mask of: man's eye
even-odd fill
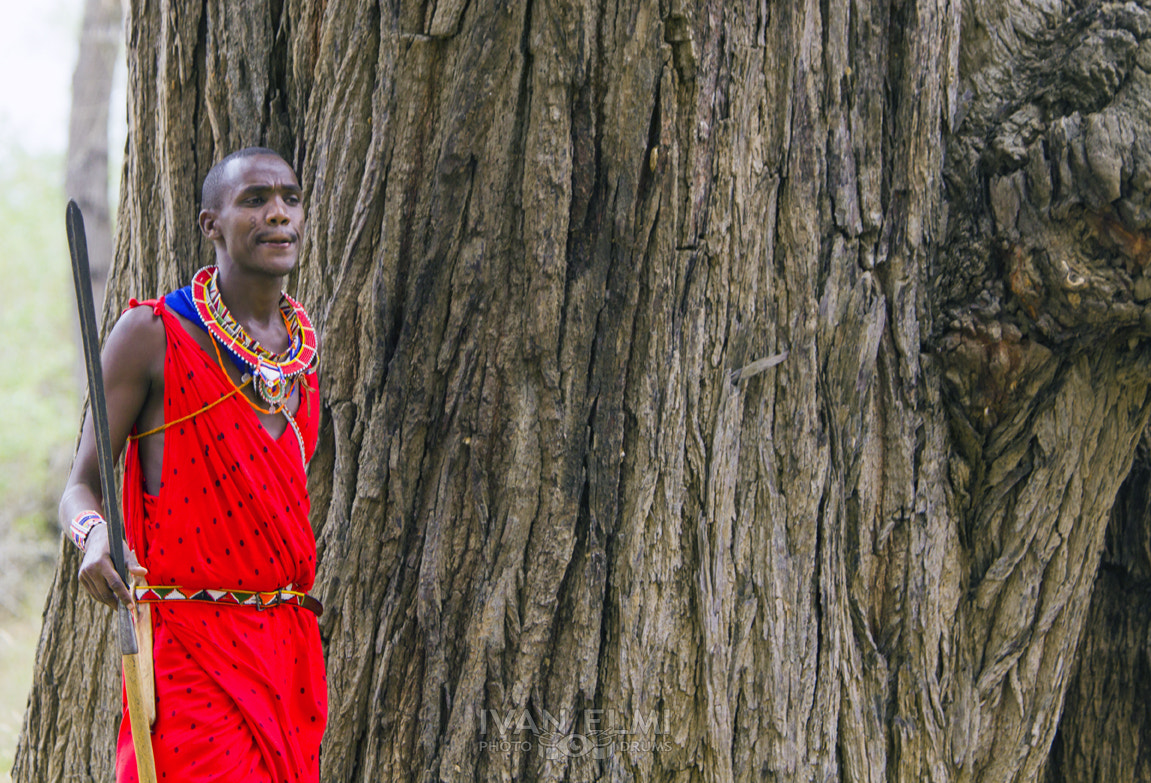
[[[296,206],[300,203],[300,199],[298,196],[290,195],[285,198],[285,203],[292,206]]]

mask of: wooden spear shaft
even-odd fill
[[[106,406],[99,348],[99,340],[94,309],[84,224],[81,210],[74,200],[69,200],[66,212],[66,227],[70,250],[89,388],[89,407],[93,421],[102,491],[112,560],[116,571],[125,585],[130,585],[123,549],[123,525],[116,493],[113,455]],[[137,640],[129,607],[122,604],[117,609],[119,636],[131,728],[140,783],[153,783],[157,781],[146,706],[144,700]]]

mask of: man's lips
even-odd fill
[[[297,241],[297,237],[293,234],[270,234],[257,237],[258,244],[281,245],[289,245]]]

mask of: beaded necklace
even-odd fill
[[[258,396],[271,406],[282,406],[291,395],[295,379],[312,365],[316,355],[316,339],[314,329],[303,307],[286,293],[281,294],[280,312],[289,336],[289,347],[283,354],[273,354],[248,335],[240,323],[232,317],[220,296],[217,285],[218,267],[211,266],[201,269],[194,277],[192,283],[192,297],[197,314],[209,335],[252,370],[251,375],[253,386]]]

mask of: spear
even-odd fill
[[[123,527],[116,491],[112,448],[106,407],[97,328],[92,293],[83,216],[77,202],[69,200],[66,211],[66,227],[71,256],[88,381],[90,409],[93,421],[102,491],[112,559],[115,570],[124,584],[130,585],[123,549]],[[130,721],[139,779],[143,783],[157,783],[155,765],[151,743],[149,721],[145,705],[136,633],[129,607],[121,603],[117,611],[119,637]]]

